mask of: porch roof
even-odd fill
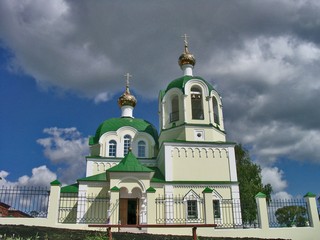
[[[131,151],[129,151],[127,155],[123,158],[119,164],[107,170],[107,172],[153,172],[155,171],[141,164]]]

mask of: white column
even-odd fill
[[[266,199],[266,195],[260,192],[254,197],[256,197],[256,201],[258,210],[258,216],[260,224],[260,228],[265,230],[269,229],[269,224],[268,215]]]
[[[174,212],[173,191],[173,186],[171,185],[166,185],[165,188],[165,213],[166,223],[173,223],[174,216]]]
[[[131,106],[125,105],[121,107],[122,114],[121,117],[129,117],[133,118],[133,107]]]
[[[143,194],[143,196],[141,198],[141,204],[140,219],[140,224],[147,224],[147,200],[145,194]]]
[[[164,149],[165,167],[165,180],[168,181],[172,181],[173,179],[173,166],[172,159],[173,161],[172,154],[172,146],[165,146],[164,144]]]
[[[310,226],[316,228],[320,230],[320,224],[318,212],[317,210],[316,195],[312,193],[307,193],[304,197],[307,203],[309,216],[310,222]]]
[[[193,66],[189,64],[186,64],[181,67],[183,71],[183,74],[186,76],[193,76]]]
[[[87,209],[86,210],[87,200],[87,185],[79,185],[78,197],[77,214],[77,223],[85,223],[85,219],[83,218],[85,214]]]
[[[58,180],[51,182],[51,185],[49,198],[48,211],[47,219],[51,226],[55,225],[58,221],[59,213],[60,193],[61,188],[61,184]]]

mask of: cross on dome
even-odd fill
[[[184,74],[187,75],[191,75],[192,77],[192,69],[195,64],[196,61],[193,55],[189,52],[188,47],[188,41],[187,41],[189,36],[186,34],[185,34],[181,36],[184,40],[184,52],[180,55],[179,60],[178,62],[180,67],[184,70]]]
[[[184,38],[184,41],[185,47],[188,47],[188,43],[187,38],[188,38],[190,37],[186,34],[185,34],[180,37]]]
[[[128,73],[127,72],[124,76],[126,77],[126,87],[129,88],[129,86],[130,78],[133,76]]]
[[[135,106],[137,102],[136,98],[130,92],[129,86],[130,82],[130,78],[133,76],[128,73],[127,72],[124,76],[126,81],[126,88],[124,93],[120,96],[118,100],[118,104],[122,110],[122,117],[132,117],[132,111]]]

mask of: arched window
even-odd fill
[[[191,99],[192,115],[192,119],[204,119],[203,108],[202,97],[202,93],[200,87],[194,86],[191,89]]]
[[[109,143],[109,156],[112,157],[116,157],[116,150],[117,144],[115,140],[110,140]]]
[[[170,122],[178,121],[179,119],[179,103],[178,96],[175,96],[172,98],[171,105]]]
[[[212,100],[213,107],[214,121],[216,124],[220,125],[219,116],[219,112],[218,105],[217,101],[215,97],[213,97]]]
[[[124,138],[124,155],[126,155],[128,153],[129,149],[131,146],[131,136],[129,135],[125,135]]]
[[[138,157],[146,157],[146,144],[145,142],[141,140],[141,141],[138,142]]]

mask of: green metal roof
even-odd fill
[[[185,92],[184,88],[187,82],[193,79],[197,79],[203,81],[208,87],[210,93],[211,91],[215,89],[212,86],[212,85],[202,78],[198,76],[183,76],[170,82],[165,91],[166,92],[173,88],[177,88],[181,89],[184,94]],[[165,96],[164,95],[163,91],[162,93],[161,91],[161,97]]]
[[[62,187],[60,190],[61,193],[78,193],[78,189],[79,187],[77,183],[74,184]]]
[[[123,158],[119,164],[107,170],[107,172],[151,172],[155,171],[141,164],[131,151],[129,151],[127,155]]]
[[[139,132],[144,132],[150,134],[154,139],[157,145],[158,143],[158,133],[156,129],[151,123],[147,121],[142,119],[126,117],[121,117],[123,118],[112,118],[105,121],[99,126],[94,137],[89,138],[89,144],[92,145],[98,143],[99,140],[102,135],[107,132],[112,131],[116,131],[120,128],[125,126],[129,126],[134,128]]]
[[[95,175],[79,179],[76,181],[106,181],[107,179],[106,173],[104,172],[96,175]]]
[[[165,178],[161,172],[157,167],[148,167],[151,169],[155,172],[151,180],[151,182],[165,182]]]
[[[53,181],[49,184],[52,186],[58,186],[62,184],[60,183],[57,179]]]

